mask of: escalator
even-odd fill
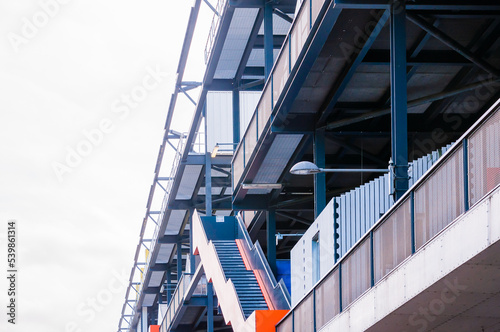
[[[251,241],[243,222],[239,217],[201,217],[195,212],[193,216],[193,246],[195,255],[199,255],[207,278],[213,285],[226,324],[231,325],[235,332],[257,332],[274,330],[274,326],[288,311],[290,307],[290,297],[283,281],[277,282],[274,277],[258,242],[254,245]]]

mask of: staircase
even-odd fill
[[[234,332],[250,332],[275,331],[275,326],[288,311],[290,307],[290,296],[282,280],[277,282],[271,270],[260,245],[252,243],[245,225],[239,216],[224,217],[218,216],[200,217],[195,209],[193,216],[193,247],[195,255],[199,255],[203,269],[208,281],[212,283],[226,324],[231,326]]]
[[[252,270],[247,270],[235,241],[227,240],[213,240],[213,242],[223,270],[227,280],[231,279],[236,290],[245,318],[247,318],[256,310],[267,310],[269,309],[254,273]]]

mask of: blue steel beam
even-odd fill
[[[407,89],[406,56],[406,17],[405,0],[393,3],[391,7],[390,36],[391,58],[391,66],[390,70],[391,78],[391,129],[392,151],[392,160],[394,164],[393,180],[394,192],[394,200],[397,201],[408,189],[408,150],[407,127]]]
[[[211,282],[207,282],[207,332],[214,332],[214,318],[213,314],[214,310],[213,305],[214,300],[213,299],[214,294],[213,291],[213,285]]]
[[[248,41],[241,59],[234,79],[235,85],[238,86],[240,85],[240,81],[246,67],[256,39],[257,39],[259,31],[263,21],[264,17],[264,12],[261,8],[258,13]]]
[[[320,126],[324,124],[329,116],[333,111],[337,102],[352,78],[360,64],[362,63],[365,56],[368,52],[373,44],[390,16],[388,9],[387,11],[382,12],[374,28],[362,46],[357,53],[355,52],[339,76],[326,98],[326,103],[320,107],[320,116],[317,122]]]
[[[240,139],[240,93],[237,89],[233,91],[232,96],[232,101],[233,133],[233,143],[239,143]]]
[[[314,215],[316,219],[326,206],[326,173],[318,173],[314,175]],[[325,168],[325,134],[324,130],[316,130],[314,137],[314,163],[320,168]]]
[[[276,213],[275,209],[269,209],[266,213],[266,219],[267,223],[266,225],[267,247],[267,260],[272,271],[275,276],[277,272],[276,259],[276,219]]]
[[[440,30],[430,24],[424,19],[414,14],[408,13],[407,16],[409,20],[421,28],[426,31],[434,37],[439,40],[458,53],[485,71],[495,76],[500,76],[500,71],[482,59],[478,57],[467,49],[454,40],[454,39]]]
[[[273,8],[271,2],[266,2],[264,6],[264,48],[265,72],[265,76],[266,82],[271,74],[272,67],[274,62],[274,57],[273,53],[274,49],[273,26]]]

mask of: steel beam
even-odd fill
[[[499,70],[488,63],[474,54],[454,40],[454,39],[440,30],[430,24],[424,19],[417,15],[412,14],[408,12],[407,18],[412,22],[427,32],[470,61],[488,73],[498,77],[500,74]]]
[[[328,117],[333,111],[337,102],[348,85],[351,79],[371,47],[390,16],[388,10],[382,12],[374,28],[362,46],[354,52],[336,81],[332,87],[326,99],[327,102],[320,107],[320,115],[317,123],[320,125],[324,124]]]
[[[274,51],[273,39],[274,41],[273,32],[273,13],[272,2],[265,2],[264,7],[264,47],[265,69],[265,76],[266,82],[269,77],[271,73],[272,67],[274,62],[273,49]]]
[[[240,140],[240,93],[238,89],[234,89],[232,95],[232,106],[233,128],[233,143],[237,144]]]
[[[390,75],[391,73],[391,129],[392,151],[392,159],[394,166],[394,170],[392,174],[394,190],[393,193],[395,202],[408,190],[408,161],[407,104],[406,39],[406,0],[396,1],[391,5],[390,37],[391,57]]]
[[[269,209],[266,213],[266,219],[267,223],[266,224],[267,246],[267,258],[272,272],[276,275],[277,270],[276,261],[276,240],[275,236],[276,232],[276,213],[275,209]]]
[[[316,219],[326,206],[326,173],[318,173],[314,175],[314,215]],[[325,134],[324,130],[317,130],[314,136],[314,142],[313,147],[314,155],[314,163],[320,168],[325,168]]]
[[[213,300],[214,295],[213,290],[213,285],[211,282],[207,282],[207,332],[214,332],[214,318],[213,314],[214,310],[213,306],[214,298]]]

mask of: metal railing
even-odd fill
[[[204,56],[205,64],[207,64],[210,57],[215,40],[221,18],[223,14],[223,10],[226,4],[227,0],[217,0],[217,3],[215,7],[216,13],[214,13],[208,35],[207,40],[205,47]]]
[[[252,242],[247,230],[244,222],[240,215],[237,215],[238,231],[239,238],[242,238],[246,244],[246,253],[253,270],[259,273],[263,272],[266,276],[261,279],[271,299],[275,308],[280,310],[289,309],[291,305],[290,296],[283,280],[277,282],[261,247],[258,241],[254,245]]]
[[[442,156],[408,191],[331,269],[277,326],[277,332],[306,331],[316,331],[344,310],[359,297],[392,271],[407,258],[424,247],[427,243],[483,197],[500,184],[500,113],[498,111],[499,100],[477,123],[463,135],[461,139]]]
[[[175,178],[185,144],[187,134],[183,133],[180,136],[170,172],[167,182],[158,220],[155,222],[155,226],[150,244],[150,248],[146,249],[148,253],[144,263],[140,263],[142,267],[141,270],[141,274],[140,283],[136,285],[133,282],[133,277],[136,268],[139,264],[139,262],[135,263],[131,274],[130,283],[128,287],[127,294],[128,295],[132,288],[136,294],[136,299],[133,306],[128,303],[128,298],[126,298],[126,303],[132,310],[130,317],[134,317],[138,313],[137,303],[143,288],[144,279],[148,272],[150,266],[152,253],[156,247],[161,223],[164,217],[173,184],[173,179]],[[122,325],[122,321],[128,322],[128,331],[131,327],[131,321],[127,321],[124,317],[125,311],[122,309],[122,317],[119,326],[123,331]],[[142,246],[143,240],[141,236],[140,242],[138,246]]]
[[[192,279],[193,274],[189,273],[183,273],[172,295],[171,299],[161,323],[160,331],[165,332],[170,331],[171,324],[175,317],[178,312],[179,308],[183,306],[186,291],[187,291]]]
[[[285,39],[276,62],[273,67],[270,75],[266,82],[260,99],[243,137],[235,152],[233,160],[233,190],[238,184],[243,174],[244,170],[254,151],[260,138],[265,134],[265,130],[269,125],[269,121],[276,105],[280,99],[282,93],[290,82],[289,78],[300,59],[303,55],[303,48],[323,7],[331,1],[325,0],[304,0],[293,22],[289,32]]]

